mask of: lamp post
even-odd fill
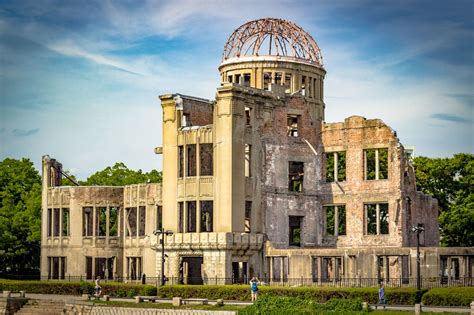
[[[161,236],[160,240],[161,248],[161,257],[162,255],[161,264],[161,286],[164,286],[166,281],[164,273],[165,258],[164,247],[164,235],[169,236],[173,235],[173,232],[169,230],[155,230],[153,233],[153,234],[158,236],[159,235]]]
[[[417,290],[421,290],[421,276],[420,257],[420,248],[419,250],[420,244],[420,235],[423,231],[424,233],[424,227],[419,224],[412,226],[412,232],[416,233],[417,237],[417,279],[416,286]]]

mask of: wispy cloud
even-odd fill
[[[38,128],[34,128],[36,129],[31,129],[27,130],[23,129],[14,129],[12,132],[13,135],[19,137],[27,137],[35,134],[39,132],[40,129]]]
[[[443,121],[461,123],[468,123],[472,120],[470,119],[465,117],[457,116],[452,114],[442,113],[435,113],[430,116],[430,117],[434,119]]]

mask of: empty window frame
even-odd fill
[[[83,210],[83,236],[88,237],[93,236],[93,208],[91,207],[84,207]]]
[[[321,264],[321,281],[323,282],[327,282],[336,281],[340,280],[343,273],[343,270],[342,257],[322,257]]]
[[[213,230],[213,201],[201,201],[200,203],[201,219],[200,226],[201,232],[212,232]]]
[[[292,246],[301,246],[302,228],[302,221],[303,217],[301,216],[289,216],[289,245]]]
[[[196,211],[197,213],[196,205],[196,201],[187,201],[186,203],[187,217],[187,221],[186,232],[196,232]]]
[[[181,144],[179,147],[178,145],[178,177],[183,177],[184,171],[184,148]]]
[[[186,171],[186,176],[196,176],[196,146],[195,144],[191,144],[186,146],[187,149],[186,154],[187,152],[186,159],[186,167],[187,173]]]
[[[252,146],[249,144],[245,144],[245,156],[244,167],[245,177],[251,177],[251,166],[252,168],[251,161],[251,150]]]
[[[232,75],[228,75],[227,79],[228,77],[228,83],[232,83],[233,81],[233,76]]]
[[[136,280],[141,278],[142,270],[142,257],[128,257],[126,258],[127,262],[127,278],[131,280]]]
[[[60,209],[58,208],[54,208],[53,211],[53,236],[59,236],[60,234],[60,221],[59,223],[60,217]]]
[[[326,182],[341,182],[346,180],[346,152],[342,151],[343,152],[334,152],[326,153]]]
[[[107,208],[105,207],[97,207],[96,210],[96,236],[102,236],[102,237],[106,236],[107,230]]]
[[[285,76],[284,86],[285,88],[285,93],[289,94],[290,92],[291,94],[292,75],[291,73],[290,73],[286,73]]]
[[[288,187],[289,191],[296,192],[303,192],[304,172],[304,162],[289,161],[289,173]]]
[[[286,282],[288,279],[288,257],[286,256],[283,256],[279,257],[271,257],[271,277],[272,281],[280,282],[281,281]]]
[[[181,118],[181,127],[185,127],[192,126],[191,120],[190,117],[191,117],[189,113],[184,113],[183,111]]]
[[[319,280],[319,258],[317,257],[311,257],[311,261],[312,277],[312,282],[318,282]]]
[[[307,78],[306,76],[302,76],[301,93],[304,96],[308,95],[307,94]]]
[[[379,180],[388,179],[388,149],[385,148],[381,149],[374,149],[364,150],[365,180]]]
[[[52,210],[53,209],[49,208],[47,210],[47,236],[50,237],[52,236]]]
[[[419,228],[421,228],[423,232],[419,234],[419,242],[420,246],[425,246],[425,233],[426,235],[425,224],[423,223],[419,223],[417,224]]]
[[[146,207],[144,206],[140,206],[139,209],[139,231],[138,235],[141,236],[145,236],[146,220]]]
[[[300,119],[300,115],[287,115],[287,135],[291,137],[298,137],[299,135],[298,126]]]
[[[200,144],[200,176],[212,176],[213,174],[213,145],[211,144]]]
[[[389,216],[388,209],[388,203],[378,203],[374,204],[364,204],[365,211],[366,233],[368,235],[384,235],[389,234],[389,227],[388,220]]]
[[[242,84],[241,79],[241,74],[235,74],[235,78],[234,82],[240,85]]]
[[[283,76],[282,72],[275,72],[275,84],[280,85],[282,85],[283,79],[282,81]]]
[[[265,90],[269,90],[269,84],[271,83],[272,77],[272,73],[270,72],[266,72],[264,73],[263,88]]]
[[[243,85],[247,87],[250,87],[251,83],[251,74],[249,73],[244,73],[243,76]]]
[[[119,234],[119,221],[120,211],[118,207],[112,206],[110,207],[109,208],[109,236],[112,237],[117,237]]]
[[[245,112],[246,126],[250,126],[251,124],[251,117],[252,109],[249,107],[245,107]]]
[[[69,208],[63,208],[62,211],[62,231],[61,236],[69,236],[70,234],[70,217]]]
[[[158,230],[162,230],[163,226],[163,220],[162,216],[163,216],[162,210],[162,206],[160,205],[158,205],[156,209],[156,224],[155,229]]]
[[[115,257],[87,257],[87,264],[91,264],[87,268],[88,272],[90,268],[90,272],[94,279],[101,276],[101,279],[113,279],[114,275]],[[93,270],[91,269],[93,265]]]
[[[177,214],[178,222],[178,233],[183,233],[184,231],[184,202],[178,202],[178,216]]]
[[[251,217],[252,201],[245,201],[245,206],[244,225],[244,232],[249,233],[251,232]]]
[[[323,207],[326,219],[326,235],[331,236],[346,235],[346,212],[345,205],[331,205],[329,206],[325,206]]]
[[[67,268],[66,261],[66,257],[49,257],[47,258],[48,262],[48,279],[65,279],[65,275],[67,271],[66,268]]]
[[[126,236],[136,236],[137,234],[137,208],[135,207],[129,207],[131,208],[126,208],[125,215],[126,229],[125,227],[126,232]]]

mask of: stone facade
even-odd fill
[[[339,123],[326,123],[324,115],[324,79],[326,72],[321,64],[295,57],[257,56],[226,59],[219,67],[221,82],[214,101],[178,94],[160,95],[163,112],[163,144],[154,151],[163,155],[163,183],[112,187],[60,187],[61,164],[47,157],[43,158],[43,207],[42,276],[56,278],[72,275],[138,278],[143,275],[162,276],[160,242],[154,230],[170,230],[174,235],[165,236],[165,274],[174,283],[228,283],[248,281],[249,277],[257,276],[273,283],[287,282],[296,279],[313,283],[329,283],[346,279],[400,279],[399,284],[408,284],[416,275],[416,235],[411,230],[414,225],[424,229],[420,239],[422,272],[424,277],[446,276],[449,280],[472,276],[474,269],[474,248],[439,248],[438,206],[436,200],[416,190],[413,166],[395,132],[381,120],[352,116]]]

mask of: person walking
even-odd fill
[[[95,295],[96,299],[99,299],[101,294],[100,278],[101,280],[100,276],[98,276],[95,281]]]
[[[379,301],[378,299],[378,304],[383,304],[383,308],[385,309],[386,300],[385,297],[384,284],[382,283],[380,283],[380,287],[378,291]]]
[[[253,277],[250,281],[251,296],[252,302],[255,302],[257,298],[258,292],[258,286],[259,282],[257,278],[255,277]]]

